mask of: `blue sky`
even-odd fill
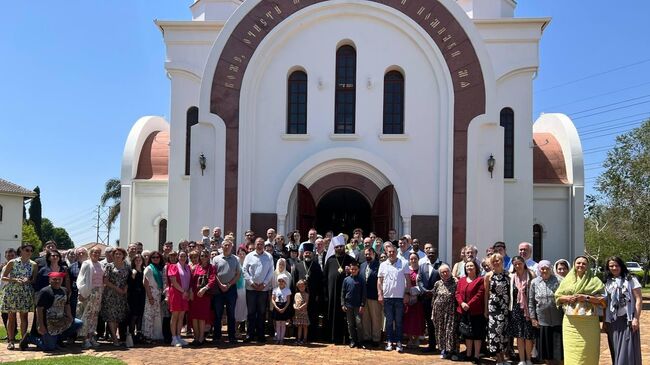
[[[189,0],[150,0],[113,2],[68,0],[63,2],[31,1],[7,1],[0,4],[0,94],[0,142],[4,151],[0,156],[0,176],[28,188],[40,185],[44,216],[52,219],[55,225],[66,228],[77,245],[95,240],[95,209],[107,178],[119,177],[124,142],[134,122],[143,115],[169,115],[169,83],[163,67],[165,51],[161,33],[153,23],[153,19],[174,20],[190,20]],[[573,117],[583,140],[588,193],[592,187],[608,148],[612,146],[616,134],[639,125],[643,117],[650,117],[650,49],[646,36],[650,1],[613,2],[602,0],[591,1],[519,0],[516,17],[553,17],[541,42],[539,74],[534,84],[534,121],[541,112],[563,112]],[[119,235],[115,229],[111,234],[111,243]]]

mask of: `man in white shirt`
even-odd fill
[[[528,269],[532,270],[539,276],[540,274],[538,270],[538,263],[532,259],[533,245],[528,242],[521,242],[518,247],[519,251],[519,255],[526,261],[526,265]]]
[[[264,251],[264,240],[259,236],[255,241],[255,250],[249,253],[244,260],[242,271],[245,279],[246,293],[246,299],[248,311],[248,331],[245,342],[249,342],[256,339],[261,343],[265,343],[264,328],[265,318],[270,299],[269,293],[272,288],[271,281],[273,277],[273,260],[271,256]]]
[[[403,352],[401,341],[402,333],[402,323],[405,303],[409,302],[410,281],[409,279],[410,269],[407,262],[402,260],[398,259],[397,251],[395,247],[388,245],[385,250],[388,259],[379,266],[377,286],[378,292],[378,301],[384,305],[384,313],[386,320],[387,345],[386,350],[391,352],[393,343],[395,343],[397,352]]]

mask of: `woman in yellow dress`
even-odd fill
[[[565,315],[563,321],[564,363],[568,365],[594,365],[599,363],[600,345],[600,332],[598,312],[597,307],[605,307],[604,284],[589,269],[589,263],[587,257],[579,256],[575,259],[573,267],[561,283],[555,294],[556,303],[563,308]]]

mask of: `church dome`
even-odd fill
[[[155,131],[148,136],[143,145],[139,156],[136,179],[151,179],[155,180],[162,179],[167,179],[168,175],[169,149],[169,131]]]
[[[559,142],[552,133],[533,133],[534,144],[533,157],[533,177],[534,183],[561,184],[568,184],[567,172],[565,158],[561,146]]]

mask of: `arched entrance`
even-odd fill
[[[379,237],[387,237],[388,229],[397,228],[394,224],[399,213],[398,199],[393,186],[389,184],[381,189],[362,175],[334,173],[324,177],[307,187],[299,183],[296,190],[296,226],[300,232],[306,236],[309,229],[315,227],[321,235],[330,230],[336,233],[351,233],[354,228],[362,228],[366,234],[373,230]]]
[[[337,234],[341,232],[351,235],[352,231],[356,228],[361,228],[366,233],[370,232],[372,227],[371,216],[371,208],[370,204],[363,195],[355,190],[348,188],[338,188],[327,193],[321,198],[316,207],[316,215],[315,224],[318,232],[326,232],[330,230]]]

